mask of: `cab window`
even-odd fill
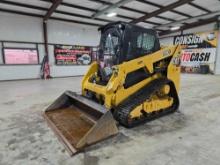
[[[137,46],[138,48],[142,48],[142,52],[145,53],[151,52],[154,47],[155,40],[155,36],[147,33],[140,33],[138,37],[137,38]]]

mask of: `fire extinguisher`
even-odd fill
[[[45,55],[42,62],[41,67],[41,79],[47,79],[51,78],[50,73],[50,69],[48,56],[46,55]]]

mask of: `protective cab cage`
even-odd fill
[[[120,22],[116,22],[108,24],[99,28],[98,30],[101,31],[100,49],[99,54],[99,59],[103,59],[103,43],[105,43],[106,36],[110,33],[113,35],[118,35],[116,36],[120,39],[119,40],[117,47],[118,51],[114,53],[116,55],[115,59],[113,63],[115,65],[122,63],[124,61],[128,61],[145,55],[150,54],[159,50],[160,50],[160,45],[159,40],[157,36],[157,32],[155,30],[149,29],[144,28],[136,25],[119,21]]]

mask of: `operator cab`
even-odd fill
[[[101,37],[99,47],[98,59],[100,76],[103,81],[108,81],[111,76],[112,72],[112,66],[120,64],[126,61],[132,60],[148,54],[150,54],[159,50],[160,46],[156,31],[131,24],[122,22],[115,22],[99,28],[101,32]]]

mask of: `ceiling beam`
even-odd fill
[[[107,1],[101,0],[89,0],[97,3],[100,3],[106,5],[113,5],[113,3]],[[132,20],[135,19],[127,16],[126,16],[118,14],[117,13],[117,17],[127,19]],[[144,21],[144,23],[153,24],[151,25],[160,24],[155,22],[149,21]],[[121,9],[130,10],[128,11],[134,10],[123,6],[118,7]]]
[[[218,21],[218,16],[217,16],[210,18],[206,19],[202,19],[196,22],[191,23],[187,25],[183,26],[179,29],[174,31],[168,30],[164,31],[160,33],[159,32],[159,36],[167,35],[173,33],[181,31],[188,29],[194,28],[200,26],[204,25]]]
[[[211,11],[203,7],[192,2],[189,2],[188,4],[198,9],[208,13],[211,13]]]
[[[117,17],[130,20],[134,20],[135,19],[127,16],[121,15],[117,15]],[[154,25],[160,25],[162,24],[150,21],[144,21],[142,22]]]
[[[103,9],[92,15],[92,18],[95,18],[106,13],[119,7],[125,5],[125,4],[130,2],[134,0],[121,0]]]
[[[72,8],[81,9],[79,10],[84,10],[92,12],[97,12],[98,10],[83,6],[78,5],[76,4],[72,4],[64,2],[62,2],[61,5]]]
[[[73,8],[78,8],[76,9],[84,10],[92,12],[98,12],[98,10],[75,4],[65,3],[67,2],[61,2],[60,6],[61,5]],[[149,13],[140,10],[131,8],[125,6],[121,6],[118,8],[125,10],[142,14],[147,14]],[[155,3],[141,0],[135,0],[137,1],[148,4],[152,6],[155,6],[159,8],[161,8],[164,6]],[[110,1],[98,0],[89,0],[96,3],[100,3],[106,5],[111,5],[114,3],[108,2]],[[154,16],[160,19],[162,19],[173,22],[176,21],[176,20],[162,16]],[[193,17],[191,16],[186,14],[178,11],[170,10],[175,13],[189,18]],[[131,20],[134,18],[124,16],[122,15],[117,15],[117,17]],[[146,23],[158,26],[156,25],[160,24],[155,22],[150,21],[145,21],[145,23]],[[50,0],[40,0],[46,2],[50,2]],[[104,21],[108,22],[107,19],[103,20]],[[94,18],[97,20],[99,20],[99,18]],[[55,13],[57,11],[56,9]]]
[[[24,7],[26,8],[44,11],[48,11],[48,8],[45,7],[35,6],[27,4],[15,2],[3,0],[1,2],[0,0],[0,4],[2,3],[11,5],[15,6]],[[72,13],[64,11],[59,10],[55,10],[54,13],[64,14],[65,15],[77,17],[88,19],[92,19],[90,18],[92,17],[83,15],[80,14]],[[107,22],[113,22],[111,21],[106,19],[96,18],[95,20]]]
[[[43,19],[45,21],[47,21],[51,16],[56,9],[60,4],[62,1],[63,0],[56,0],[51,6],[46,14]]]
[[[0,12],[2,12],[16,14],[27,16],[34,17],[43,18],[43,15],[31,13],[27,13],[25,12],[19,11],[8,9],[0,8]]]
[[[122,6],[121,9],[122,9],[134,12],[142,14],[148,14],[148,13],[143,11],[131,8],[124,6]],[[169,21],[175,21],[175,20],[167,17],[161,16],[156,16],[157,18],[162,19]]]
[[[51,16],[50,19],[60,21],[71,23],[74,23],[93,26],[99,27],[104,25],[101,24],[91,23],[82,21],[78,21],[70,19],[65,19],[57,17],[55,17]],[[44,15],[36,14],[32,14],[24,12],[12,10],[0,8],[0,12],[4,12],[9,13],[22,15],[27,16],[42,18],[44,17]]]
[[[158,26],[154,27],[156,28],[169,27],[170,27],[174,25],[183,24],[188,21],[194,21],[204,19],[206,16],[206,18],[209,17],[209,18],[212,17],[219,15],[220,15],[220,11],[217,11],[209,13],[196,16],[195,16],[192,18],[183,19],[173,22],[165,24]]]
[[[81,10],[85,10],[93,12],[98,12],[98,10],[90,8],[84,6],[80,6],[76,4],[72,4],[64,2],[61,2],[60,6],[61,5],[69,7],[76,8]],[[89,1],[94,1],[94,2],[103,4],[107,5],[111,5],[114,4],[106,1],[100,0],[91,0]],[[127,16],[126,16],[118,14],[117,17],[120,18],[131,20],[135,19]],[[143,21],[146,23],[154,25],[160,25],[160,24],[155,22],[149,21]],[[50,0],[40,0],[46,2],[50,2]],[[122,6],[118,8],[123,8],[124,10],[124,7]],[[98,20],[99,19],[101,18],[94,18]],[[55,13],[57,11],[56,9]]]
[[[158,4],[150,1],[144,0],[136,0],[136,1],[150,5],[156,7],[161,8],[165,7],[163,6]],[[192,16],[185,13],[183,13],[179,11],[173,9],[171,10],[170,11],[179,15],[181,15],[185,17],[191,18]]]
[[[1,2],[0,0],[0,4],[2,3],[16,6],[39,10],[46,11],[48,10],[48,8],[26,4],[15,2],[3,0]],[[92,17],[83,15],[80,14],[72,13],[64,11],[59,10],[55,10],[54,13],[64,14],[65,15],[77,17],[88,19],[92,19],[90,18]],[[86,10],[93,12],[97,12],[97,10],[84,7],[80,6],[79,6],[72,4],[61,3],[60,5],[64,5],[70,7],[79,9]],[[112,22],[111,20],[99,18],[96,18],[93,20],[102,21],[106,23]],[[157,26],[161,25],[161,24],[149,21],[145,21],[145,23],[147,23]],[[123,18],[125,19],[132,20],[133,18],[121,15],[118,15],[119,18]],[[46,0],[42,0],[44,1]]]
[[[180,0],[176,2],[171,4],[159,9],[148,14],[138,18],[130,22],[132,23],[136,23],[140,22],[145,21],[145,20],[158,15],[164,12],[169,11],[175,8],[190,2],[193,0]]]
[[[125,10],[138,13],[141,14],[148,14],[148,13],[143,11],[131,8],[125,6],[121,6],[118,8]],[[100,0],[89,0],[95,2],[96,3],[100,3],[106,5],[110,5],[114,4],[108,1]],[[155,16],[158,18],[170,21],[175,21],[171,19],[166,17],[160,16]],[[140,1],[143,2],[142,0]]]
[[[29,4],[21,3],[10,1],[5,0],[1,0],[0,3],[1,4],[5,4],[15,6],[28,8],[32,9],[41,10],[46,10],[47,12],[48,8],[38,6],[34,6]]]
[[[61,5],[68,7],[75,8],[82,10],[87,10],[92,12],[96,12],[99,10],[97,10],[83,6],[80,6],[76,4],[72,4],[64,2],[61,2],[60,6]],[[48,0],[41,0],[39,1],[49,2],[49,3],[52,1]]]
[[[65,22],[72,23],[83,24],[84,25],[97,26],[98,27],[103,26],[103,24],[93,23],[83,21],[79,21],[70,19],[66,19],[57,17],[52,17],[49,19],[56,20]]]

